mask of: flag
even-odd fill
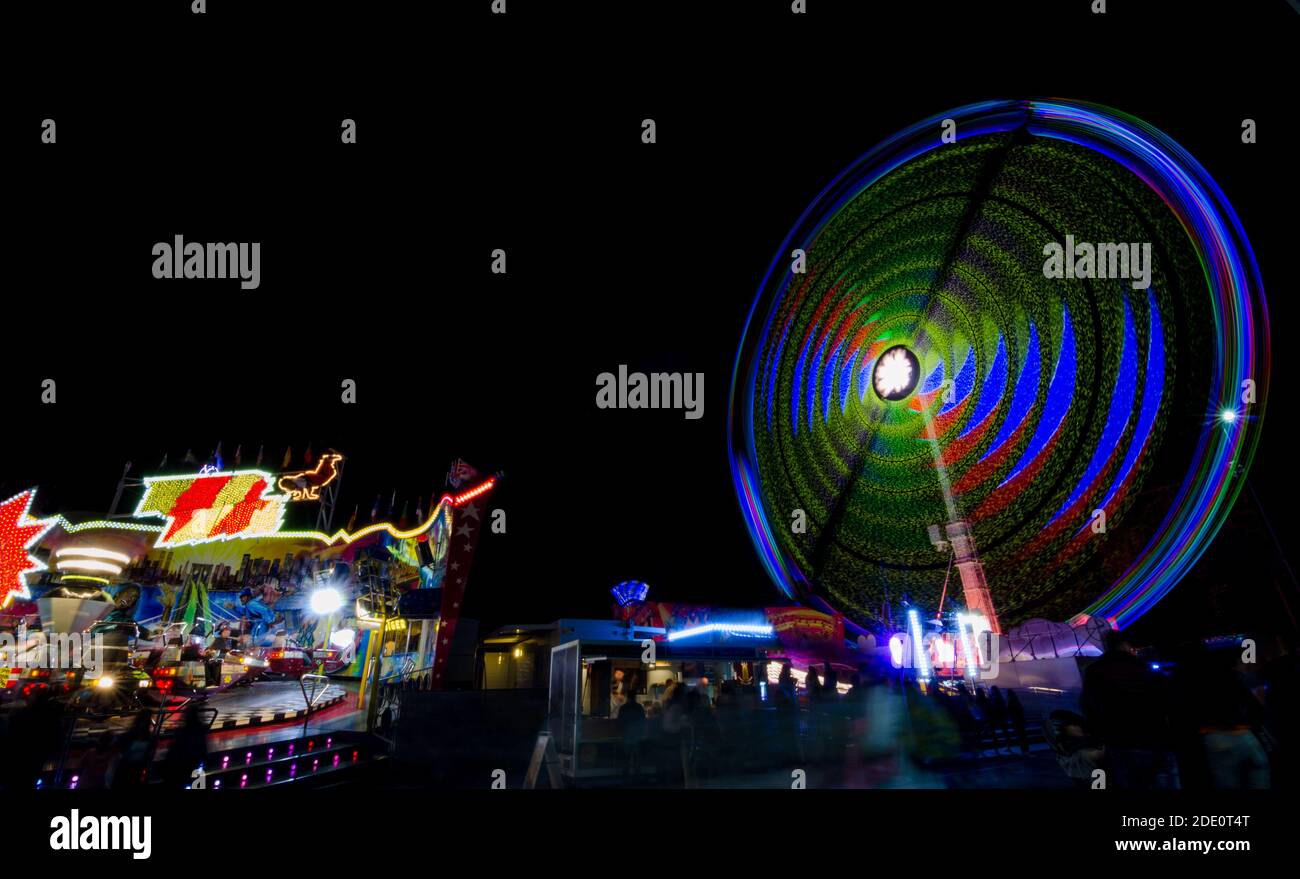
[[[159,465],[158,465],[160,470],[166,467],[168,459],[168,454],[165,452],[163,457]]]
[[[242,444],[237,446],[237,448],[234,459],[234,463],[236,467],[241,466],[242,460]]]
[[[219,441],[211,457],[210,463],[211,463],[219,470],[223,469],[223,465],[221,447],[221,441]]]
[[[305,455],[305,464],[309,466],[311,465],[313,458],[312,447],[309,442]]]
[[[287,447],[282,464],[282,469],[286,470],[290,468],[292,459],[291,456],[291,447]]]
[[[370,517],[372,522],[376,520],[378,516],[380,503],[380,496],[378,492],[372,508]]]
[[[396,497],[396,490],[394,490],[390,503],[388,510],[388,514],[390,518],[393,514],[395,509]]]
[[[187,449],[183,462],[187,464],[194,464],[198,463],[196,458],[193,453],[192,449]]]
[[[404,502],[399,520],[399,526],[404,528],[406,523],[409,505],[409,500],[405,500]]]
[[[458,490],[464,483],[473,479],[479,475],[476,469],[469,465],[462,459],[458,458],[452,464],[447,476],[447,484]]]
[[[355,530],[357,516],[359,509],[359,504],[354,506],[354,511],[350,518],[346,527],[346,530],[350,533]]]
[[[263,451],[264,447],[260,444],[256,460],[256,465],[259,469],[263,463]]]
[[[417,499],[416,517],[417,523],[423,523],[424,517],[422,505],[422,501]]]

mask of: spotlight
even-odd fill
[[[310,608],[318,617],[334,613],[342,607],[343,601],[342,597],[338,590],[332,587],[324,587],[314,591],[310,597]]]

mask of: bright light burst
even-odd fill
[[[884,399],[897,399],[909,392],[914,384],[912,358],[904,347],[897,347],[883,354],[874,370],[874,382],[877,393]]]

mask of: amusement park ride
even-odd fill
[[[1173,589],[1224,525],[1257,445],[1269,378],[1268,323],[1260,274],[1240,222],[1218,186],[1183,148],[1145,122],[1099,105],[1067,100],[1004,100],[957,108],[910,126],[863,155],[816,197],[774,256],[750,312],[734,365],[730,409],[729,458],[743,518],[767,575],[788,598],[844,617],[851,632],[922,636],[923,619],[947,619],[952,567],[961,579],[965,620],[1013,642],[1047,629],[1094,644],[1101,630],[1127,627]],[[1065,272],[1044,257],[1061,253],[1064,236],[1071,261]],[[906,625],[895,622],[890,599],[907,604]],[[1170,416],[1205,411],[1204,420]]]
[[[0,693],[25,695],[48,688],[102,708],[202,698],[263,679],[321,672],[361,678],[361,706],[381,678],[415,666],[428,673],[434,689],[441,685],[481,527],[484,504],[499,481],[457,461],[447,481],[453,491],[442,495],[424,520],[409,528],[383,521],[331,530],[345,458],[331,449],[308,468],[275,474],[261,469],[223,470],[218,462],[191,473],[130,479],[128,464],[106,519],[74,522],[59,514],[34,518],[35,488],[0,503],[0,625],[11,628],[0,641]],[[419,645],[398,664],[384,635],[403,620],[402,594],[427,589]],[[317,504],[315,530],[292,530],[285,524],[305,502]],[[128,489],[141,494],[131,515],[116,513]]]

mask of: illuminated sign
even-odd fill
[[[276,484],[280,491],[287,493],[292,501],[318,500],[320,490],[335,480],[339,473],[339,464],[343,458],[342,454],[330,453],[321,456],[314,469],[288,473],[279,477]]]
[[[0,503],[0,608],[5,607],[15,597],[26,599],[30,597],[25,580],[26,573],[44,571],[46,566],[27,551],[38,542],[58,521],[57,517],[40,520],[31,519],[28,515],[35,495],[36,489],[30,489]]]
[[[634,602],[644,602],[648,595],[648,585],[639,581],[623,581],[610,588],[620,607],[625,607]]]
[[[669,642],[702,634],[721,633],[727,636],[771,636],[773,632],[773,626],[765,624],[727,623],[710,623],[690,628],[669,632],[667,637]]]
[[[206,474],[144,478],[145,493],[135,511],[134,516],[165,518],[167,523],[155,545],[160,547],[190,545],[211,541],[271,534],[280,531],[288,497],[268,494],[273,476],[262,471],[248,470]]]
[[[160,533],[153,546],[167,548],[242,538],[277,538],[317,541],[327,546],[352,542],[382,531],[398,541],[419,537],[432,531],[431,537],[438,541],[435,559],[444,551],[445,531],[434,527],[439,521],[446,530],[448,513],[491,491],[498,481],[495,476],[459,494],[444,494],[424,522],[406,531],[386,522],[374,523],[351,533],[341,528],[331,534],[314,530],[281,530],[289,495],[268,494],[274,476],[263,471],[248,470],[144,478],[145,492],[133,514],[137,517],[166,519],[163,525],[117,520],[101,520],[73,523],[59,515],[44,521],[60,525],[67,534],[98,530],[118,530]]]

